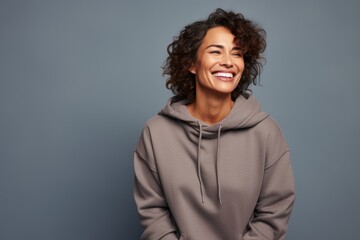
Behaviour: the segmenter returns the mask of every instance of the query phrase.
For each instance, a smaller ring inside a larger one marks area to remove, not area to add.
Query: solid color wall
[[[141,232],[132,195],[133,172],[132,153],[145,121],[160,110],[171,93],[165,89],[161,68],[166,56],[166,47],[186,24],[205,17],[217,7],[239,11],[264,27],[268,35],[267,61],[261,78],[262,86],[253,88],[254,94],[261,102],[264,110],[268,112],[278,121],[291,148],[297,195],[294,211],[290,221],[288,235],[288,240],[355,239],[358,235],[360,208],[359,173],[360,137],[360,83],[359,79],[360,59],[359,1],[270,1],[210,0],[194,1],[156,0],[152,1],[80,0],[65,1],[43,0],[0,0],[0,240],[7,240],[93,240],[138,239]]]

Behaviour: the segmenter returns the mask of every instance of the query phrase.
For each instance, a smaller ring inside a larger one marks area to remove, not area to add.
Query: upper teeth
[[[233,74],[231,73],[222,72],[218,72],[213,74],[214,76],[225,77],[229,77],[229,78],[233,77]]]

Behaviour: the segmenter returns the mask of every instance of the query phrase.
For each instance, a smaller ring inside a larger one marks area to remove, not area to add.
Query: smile
[[[235,75],[233,73],[225,72],[217,72],[212,74],[214,75],[212,76],[219,77],[231,78]]]

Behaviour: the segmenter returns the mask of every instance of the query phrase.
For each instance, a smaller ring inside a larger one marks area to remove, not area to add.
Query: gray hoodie
[[[253,96],[246,98],[239,96],[227,117],[217,124],[209,126],[189,114],[186,107],[187,101],[171,98],[161,112],[146,123],[134,154],[134,165],[135,173],[134,196],[141,222],[144,229],[141,239],[151,240],[166,239],[203,240],[280,240],[284,239],[295,196],[289,149],[276,122],[260,109],[260,105]]]

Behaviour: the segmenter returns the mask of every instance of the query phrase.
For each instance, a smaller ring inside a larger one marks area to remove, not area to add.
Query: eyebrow
[[[207,49],[211,47],[214,47],[224,49],[224,47],[225,46],[221,45],[212,44],[208,46],[204,49]],[[241,50],[241,48],[236,46],[231,50]]]
[[[215,47],[223,49],[225,47],[221,45],[216,45],[212,44],[206,47],[206,49],[207,49],[211,47]]]

